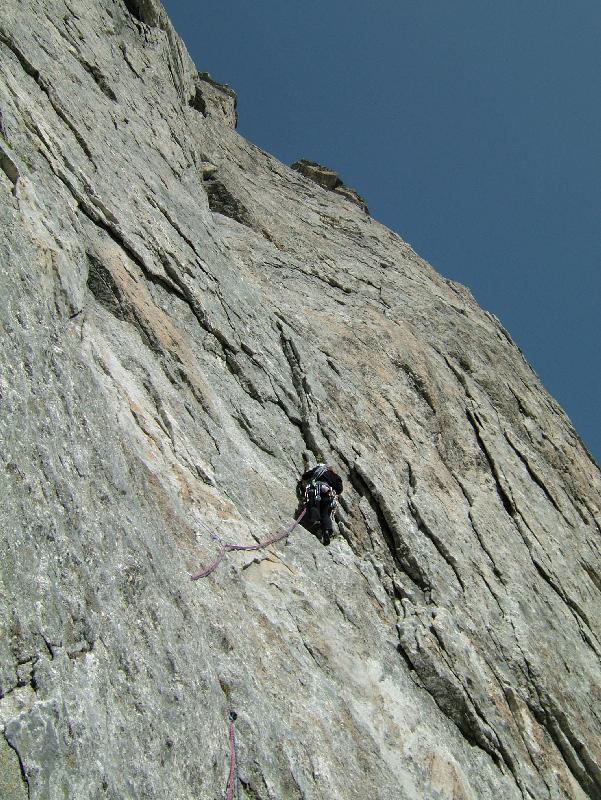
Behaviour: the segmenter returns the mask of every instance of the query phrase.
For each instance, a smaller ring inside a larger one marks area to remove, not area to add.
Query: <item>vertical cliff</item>
[[[568,421],[496,319],[479,308],[467,290],[441,277],[406,244],[343,194],[321,187],[236,134],[235,94],[196,69],[156,0],[5,0],[0,18],[0,326],[0,520],[0,796],[8,798],[223,798],[228,772],[227,713],[236,709],[242,799],[471,798],[601,798],[601,644],[600,473]],[[291,519],[298,473],[317,459],[335,463],[346,482],[336,537],[327,549],[301,527],[284,543],[258,553],[231,554],[214,575],[193,584],[188,576],[216,555],[221,540],[254,543]]]

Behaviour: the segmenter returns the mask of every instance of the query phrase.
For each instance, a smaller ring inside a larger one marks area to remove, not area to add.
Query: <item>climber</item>
[[[325,546],[329,545],[333,529],[332,517],[337,504],[337,495],[341,494],[343,490],[342,480],[331,465],[318,464],[303,474],[297,485],[297,494],[301,503],[306,501],[308,509],[308,515],[307,525],[310,529],[317,530],[321,533],[320,540]]]

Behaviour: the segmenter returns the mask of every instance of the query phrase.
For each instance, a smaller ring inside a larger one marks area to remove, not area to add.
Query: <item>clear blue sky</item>
[[[198,67],[239,92],[239,132],[286,163],[305,157],[337,169],[345,181],[365,196],[373,216],[396,231],[441,273],[468,286],[481,305],[499,317],[550,391],[562,405],[597,461],[601,461],[601,432],[597,417],[601,398],[599,305],[601,300],[601,6],[599,0],[349,0],[199,0],[166,0],[165,6]]]

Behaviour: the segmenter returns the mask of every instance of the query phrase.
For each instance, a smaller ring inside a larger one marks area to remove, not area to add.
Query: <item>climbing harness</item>
[[[327,482],[313,479],[306,489],[306,496],[309,500],[312,494],[315,501],[319,502],[323,499],[327,498],[331,500],[334,508],[336,504],[336,494],[334,490]]]
[[[337,494],[327,482],[314,479],[305,487],[305,502],[309,508],[314,506],[318,510],[323,499],[329,501],[330,507],[330,514],[338,507]]]
[[[226,544],[222,546],[216,559],[210,565],[191,576],[191,580],[196,580],[206,577],[214,571],[224,558],[226,553],[230,551],[254,551],[259,550],[276,543],[289,536],[300,522],[307,512],[307,506],[305,505],[296,519],[276,535],[264,541],[254,545]]]
[[[239,784],[238,769],[237,748],[234,724],[237,717],[236,711],[230,710],[228,723],[229,731],[230,759],[230,767],[227,788],[226,800],[234,800],[234,797],[239,800]]]

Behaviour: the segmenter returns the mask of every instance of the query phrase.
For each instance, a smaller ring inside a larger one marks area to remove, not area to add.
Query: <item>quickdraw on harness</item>
[[[222,546],[216,559],[210,565],[191,576],[191,580],[196,580],[206,577],[214,571],[224,558],[226,553],[232,551],[254,551],[262,549],[276,543],[289,536],[300,522],[307,512],[307,506],[304,505],[299,515],[295,520],[276,535],[255,545],[251,545],[231,544],[227,543]]]
[[[337,505],[337,497],[333,488],[326,482],[313,478],[309,484],[305,487],[305,503],[319,505],[322,499],[326,499],[330,501],[332,511]]]
[[[311,502],[320,503],[323,495],[332,501],[332,509],[336,504],[336,495],[333,489],[328,482],[320,480],[327,471],[327,466],[321,462],[312,470],[311,479],[305,488],[305,502]]]

